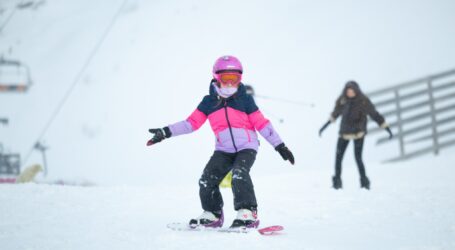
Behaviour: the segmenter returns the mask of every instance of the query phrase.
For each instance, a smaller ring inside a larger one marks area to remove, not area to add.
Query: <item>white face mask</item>
[[[224,98],[227,98],[231,96],[237,92],[238,88],[239,87],[223,87],[219,88],[215,83],[214,86],[218,94],[219,95]]]
[[[220,88],[219,94],[223,97],[225,97],[226,98],[231,96],[237,92],[238,88],[234,87],[229,87],[223,88],[224,87]]]

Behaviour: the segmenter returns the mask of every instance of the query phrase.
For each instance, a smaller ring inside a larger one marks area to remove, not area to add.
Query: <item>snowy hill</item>
[[[354,166],[347,166],[344,176],[345,187],[341,192],[329,188],[329,171],[292,172],[273,176],[256,178],[255,185],[260,206],[259,215],[263,226],[277,224],[285,226],[285,232],[278,236],[262,236],[256,233],[244,234],[227,234],[212,232],[178,232],[167,229],[166,225],[171,222],[186,222],[200,212],[196,185],[156,185],[144,187],[80,187],[30,184],[24,185],[0,185],[0,244],[3,249],[212,249],[316,249],[455,249],[455,216],[453,212],[455,205],[453,195],[455,188],[453,165],[440,158],[435,160],[385,166],[375,165],[369,168],[373,186],[371,191],[359,190],[358,175]],[[232,206],[232,195],[228,189],[223,189],[227,225],[235,216]]]

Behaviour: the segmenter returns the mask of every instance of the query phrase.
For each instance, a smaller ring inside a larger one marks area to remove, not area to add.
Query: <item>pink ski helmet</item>
[[[221,57],[217,59],[213,67],[213,77],[218,81],[220,81],[220,73],[228,71],[235,71],[240,73],[241,75],[243,72],[243,68],[241,63],[236,57],[228,55]]]

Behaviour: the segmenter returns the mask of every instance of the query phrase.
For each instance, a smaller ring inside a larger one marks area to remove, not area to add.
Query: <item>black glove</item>
[[[289,160],[291,164],[294,164],[294,157],[291,151],[286,147],[284,143],[282,143],[275,147],[275,150],[279,152],[282,157],[285,161],[288,160]]]
[[[393,134],[390,128],[391,127],[386,127],[385,129],[389,134],[389,140],[393,138]]]
[[[149,132],[153,134],[154,134],[152,138],[153,139],[148,140],[147,144],[145,145],[149,146],[153,145],[159,142],[160,142],[166,138],[172,137],[171,136],[171,132],[168,126],[163,128],[153,129],[149,129]]]
[[[322,127],[319,131],[319,136],[321,137],[322,136],[322,132],[330,125],[331,121],[327,121]]]

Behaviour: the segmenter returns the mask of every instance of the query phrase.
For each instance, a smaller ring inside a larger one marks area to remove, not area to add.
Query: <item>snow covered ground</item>
[[[455,172],[454,165],[442,157],[438,158],[429,157],[423,160],[384,165],[372,165],[367,167],[372,183],[371,191],[359,190],[358,175],[354,165],[347,165],[344,170],[344,190],[338,191],[329,188],[331,171],[320,170],[288,169],[284,174],[254,178],[259,204],[259,214],[263,226],[278,224],[285,226],[285,231],[282,235],[266,237],[255,233],[245,234],[228,234],[212,232],[178,232],[167,229],[166,224],[170,222],[185,222],[200,213],[197,182],[192,185],[169,185],[102,187],[80,187],[39,184],[0,185],[0,249],[218,249],[423,249],[455,249],[455,183],[453,179]],[[229,189],[223,189],[227,224],[231,222],[235,214],[232,210],[232,196]]]

